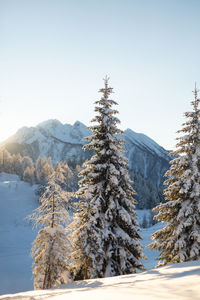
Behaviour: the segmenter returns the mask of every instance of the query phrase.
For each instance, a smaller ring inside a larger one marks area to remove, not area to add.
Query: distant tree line
[[[31,184],[38,184],[44,186],[47,184],[49,178],[55,170],[61,167],[65,176],[65,186],[63,182],[62,185],[69,191],[73,191],[77,190],[78,186],[77,181],[78,183],[78,173],[81,167],[77,165],[75,169],[70,168],[66,162],[58,162],[57,164],[53,165],[50,157],[46,158],[47,157],[38,157],[35,164],[32,159],[28,156],[23,156],[23,157],[19,154],[15,154],[11,155],[6,149],[0,147],[0,172],[4,172],[18,175],[20,179]],[[38,188],[38,192],[41,190]]]

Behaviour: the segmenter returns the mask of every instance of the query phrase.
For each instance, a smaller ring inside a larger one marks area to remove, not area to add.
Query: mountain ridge
[[[20,153],[22,156],[29,155],[35,162],[38,157],[51,157],[54,164],[59,161],[65,161],[72,167],[80,165],[87,159],[89,159],[94,152],[87,150],[83,150],[82,146],[88,142],[83,139],[92,134],[91,130],[85,125],[79,121],[76,121],[73,125],[67,124],[63,124],[59,121],[55,119],[51,119],[43,122],[34,127],[23,127],[16,132],[17,133],[4,141],[1,145],[7,149],[12,154]],[[128,128],[120,138],[124,139],[125,154],[129,161],[129,171],[131,178],[134,182],[134,187],[137,193],[136,199],[146,208],[150,208],[163,200],[162,192],[163,176],[166,171],[169,167],[169,152],[162,147],[153,140],[144,134],[135,132]]]
[[[92,131],[85,125],[79,121],[75,121],[73,125],[67,123],[63,124],[63,123],[56,119],[51,119],[44,121],[35,126],[27,127],[29,126],[24,126],[17,130],[17,132],[4,141],[0,143],[1,146],[11,142],[15,142],[24,143],[25,136],[27,141],[29,135],[33,135],[37,131],[46,136],[50,136],[57,139],[61,142],[65,142],[73,144],[84,144],[83,138],[92,134]],[[154,149],[159,156],[163,152],[165,156],[169,151],[165,149],[153,140],[153,139],[142,133],[138,133],[129,128],[127,128],[123,133],[133,141],[139,145],[142,145],[146,147],[151,151]],[[55,134],[47,134],[52,130],[56,128]],[[58,129],[60,129],[62,135],[58,134]],[[31,140],[27,142],[29,144],[33,142]],[[159,149],[162,150],[159,154]],[[79,129],[79,136],[77,134]],[[55,135],[60,135],[58,136]]]

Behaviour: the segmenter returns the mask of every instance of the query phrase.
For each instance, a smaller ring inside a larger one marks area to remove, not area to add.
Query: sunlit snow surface
[[[0,296],[0,299],[49,299],[88,300],[119,300],[123,299],[130,300],[142,300],[146,299],[150,300],[155,299],[171,299],[169,300],[189,299],[193,300],[200,299],[200,261],[197,262],[183,263],[156,269],[153,269],[143,273],[132,275],[127,275],[115,277],[100,279],[76,282],[70,284],[64,285],[59,289],[40,291],[33,291],[12,295],[8,295]]]
[[[25,217],[38,205],[34,190],[35,187],[21,181],[16,175],[1,174],[0,177],[0,295],[21,292],[24,293],[0,296],[0,299],[31,299],[57,298],[70,300],[74,299],[117,300],[126,297],[126,300],[133,299],[200,299],[200,261],[183,264],[175,265],[157,269],[151,269],[157,264],[155,258],[159,254],[146,248],[144,251],[148,258],[144,263],[145,267],[152,270],[139,274],[71,283],[60,289],[54,290],[30,292],[22,292],[34,289],[31,268],[32,261],[30,255],[31,244],[37,233],[32,231],[31,226],[25,221]],[[152,227],[142,230],[143,244],[146,245],[151,243],[150,234],[161,228],[162,224],[157,224]],[[144,214],[148,211],[138,211],[139,219],[141,223]]]

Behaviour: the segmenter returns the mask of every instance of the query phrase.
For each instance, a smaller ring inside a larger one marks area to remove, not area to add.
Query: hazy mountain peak
[[[162,156],[164,155],[165,156],[167,155],[168,151],[166,150],[157,143],[152,139],[146,135],[142,133],[138,133],[128,128],[124,133],[125,133],[126,137],[132,141],[133,143],[138,145],[139,146],[144,147],[148,150],[152,152],[152,151],[156,153],[157,155]]]
[[[87,126],[81,122],[77,120],[76,122],[75,120],[75,124],[74,122],[73,127],[80,127],[87,128]]]
[[[57,126],[61,126],[63,125],[59,120],[55,119],[49,119],[47,120],[42,122],[37,125],[36,127],[41,128],[45,128],[43,129],[48,128],[53,128]]]

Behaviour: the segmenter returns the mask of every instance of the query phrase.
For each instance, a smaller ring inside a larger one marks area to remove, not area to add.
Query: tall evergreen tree
[[[66,210],[69,194],[61,189],[60,184],[62,180],[62,173],[58,168],[49,179],[44,193],[40,199],[41,204],[29,218],[33,220],[34,224],[42,227],[39,231],[32,248],[32,255],[34,259],[33,267],[34,281],[34,289],[48,289],[66,282],[69,280],[67,262],[67,252],[69,252],[69,241],[67,238],[67,233],[65,227],[69,220],[68,211]]]
[[[148,247],[161,251],[159,257],[160,261],[160,265],[165,265],[169,263],[177,263],[185,261],[196,260],[200,259],[200,115],[198,93],[195,85],[194,96],[194,101],[191,102],[194,111],[185,113],[186,121],[183,125],[183,128],[177,132],[183,134],[183,136],[176,139],[180,141],[176,144],[177,150],[171,153],[177,157],[171,161],[171,168],[166,172],[167,180],[163,183],[169,186],[164,191],[166,202],[161,204],[154,209],[154,211],[159,213],[155,216],[157,220],[167,222],[165,227],[154,233],[152,237],[154,241]]]
[[[77,195],[83,199],[80,209],[77,212],[77,218],[73,225],[74,231],[72,235],[72,270],[75,279],[83,279],[112,276],[133,273],[138,269],[144,269],[140,259],[144,257],[142,251],[142,247],[140,242],[139,227],[135,207],[136,201],[133,197],[134,192],[128,172],[128,162],[121,151],[125,151],[122,146],[123,142],[118,135],[123,132],[117,128],[117,124],[121,122],[115,115],[119,112],[111,107],[117,104],[115,101],[109,99],[109,95],[113,92],[112,88],[108,87],[108,77],[105,80],[105,87],[99,90],[103,94],[100,100],[95,102],[95,111],[98,115],[91,121],[97,124],[90,127],[94,134],[86,139],[90,142],[84,147],[97,152],[89,161],[84,164],[83,170],[80,173],[81,179],[79,183],[80,187]]]

